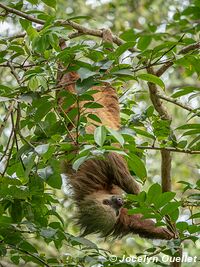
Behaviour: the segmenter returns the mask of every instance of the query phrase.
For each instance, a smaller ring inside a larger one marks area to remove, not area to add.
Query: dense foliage
[[[0,14],[3,31],[0,41],[0,207],[0,254],[3,266],[42,266],[132,266],[133,264],[119,262],[121,256],[129,254],[155,256],[165,255],[178,256],[181,246],[189,255],[196,256],[194,247],[200,246],[197,236],[200,213],[198,213],[200,184],[199,177],[200,131],[199,116],[200,85],[199,80],[200,69],[199,42],[200,26],[199,22],[200,4],[199,0],[187,1],[77,1],[35,0],[19,0],[0,3]],[[72,225],[74,209],[69,199],[70,193],[68,189],[64,189],[66,196],[61,193],[62,181],[61,161],[70,160],[75,171],[87,159],[110,152],[115,151],[124,155],[131,171],[145,189],[138,196],[127,195],[127,203],[131,214],[142,213],[144,217],[156,219],[158,225],[169,227],[177,236],[176,240],[167,242],[147,243],[136,237],[131,249],[126,249],[125,240],[109,250],[109,245],[102,244],[103,249],[96,245],[98,237],[77,237],[78,229]],[[85,133],[85,128],[89,120],[99,124],[100,119],[92,113],[80,113],[78,106],[66,114],[60,107],[58,99],[62,96],[66,110],[71,104],[85,102],[85,108],[97,109],[102,106],[94,102],[90,88],[95,85],[101,85],[106,82],[110,83],[118,92],[120,104],[122,129],[118,132],[104,126],[98,126],[93,136]],[[78,95],[64,92],[58,82],[58,73],[61,69],[61,65],[80,74],[77,84]],[[67,41],[67,47],[62,51],[59,44],[61,39]],[[116,254],[119,258],[112,261],[111,254]],[[157,14],[161,4],[164,13]],[[69,122],[74,126],[71,132],[68,127]],[[157,264],[164,265],[160,258]],[[171,157],[173,153],[173,159],[171,172]],[[103,29],[110,27],[112,32]],[[141,262],[136,266],[143,266]],[[7,24],[10,30],[6,31]]]

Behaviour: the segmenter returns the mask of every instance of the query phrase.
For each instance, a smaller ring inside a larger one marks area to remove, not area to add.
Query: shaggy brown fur
[[[133,215],[129,216],[126,209],[119,206],[118,210],[114,209],[112,205],[104,204],[109,203],[113,196],[117,196],[122,197],[124,192],[134,194],[139,194],[139,186],[129,172],[126,162],[123,157],[116,153],[110,153],[103,159],[96,158],[88,160],[82,164],[77,172],[70,171],[68,174],[70,184],[73,190],[75,202],[78,208],[78,212],[77,216],[78,222],[83,231],[84,235],[92,233],[99,233],[105,237],[109,235],[118,236],[122,236],[131,233],[138,234],[141,236],[149,238],[171,239],[174,235],[166,229],[161,227],[155,227],[155,223],[151,220],[147,219],[143,220],[140,214]],[[102,124],[110,127],[116,130],[120,129],[120,124],[119,107],[117,95],[114,89],[109,84],[105,84],[101,86],[96,86],[91,89],[98,90],[98,92],[93,95],[95,101],[104,107],[101,108],[91,110],[101,119]],[[79,77],[77,73],[73,72],[69,72],[59,77],[59,84],[63,86],[64,89],[72,93],[76,93],[75,83]],[[95,128],[94,124],[89,124],[86,128],[87,133],[93,133]],[[80,109],[82,110],[84,103],[81,103]],[[75,108],[74,104],[71,108]]]

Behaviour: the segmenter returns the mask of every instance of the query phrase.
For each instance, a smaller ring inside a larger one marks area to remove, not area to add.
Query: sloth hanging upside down
[[[122,196],[124,193],[135,194],[139,194],[139,187],[137,183],[130,173],[125,160],[122,156],[116,153],[110,153],[103,159],[91,159],[84,162],[79,168],[77,172],[71,170],[67,175],[73,191],[73,197],[77,207],[78,211],[77,217],[78,223],[83,231],[83,235],[94,233],[98,233],[103,237],[111,236],[118,237],[131,233],[138,234],[142,237],[157,239],[164,239],[169,240],[175,236],[168,229],[161,227],[156,227],[152,219],[142,219],[142,214],[128,215],[128,210],[123,207],[123,200]],[[101,86],[94,86],[92,89],[99,91],[93,94],[94,101],[104,106],[93,111],[101,120],[102,124],[119,131],[120,123],[118,98],[114,89],[110,85],[106,84]],[[76,88],[75,84],[79,76],[76,72],[66,72],[59,78],[59,84],[66,90],[72,93],[76,93]],[[85,128],[87,133],[94,133],[95,126],[91,124]]]

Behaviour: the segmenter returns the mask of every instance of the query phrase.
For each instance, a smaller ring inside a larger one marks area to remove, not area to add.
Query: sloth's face
[[[107,198],[102,201],[102,204],[105,205],[109,206],[115,210],[116,214],[117,217],[119,214],[120,208],[123,206],[124,202],[121,196],[112,195],[110,198]]]
[[[114,229],[114,228],[119,216],[120,210],[123,205],[123,200],[121,196],[115,195],[106,194],[100,197],[94,198],[85,198],[83,202],[80,203],[79,208],[78,218],[78,222],[82,229],[84,230],[83,235],[86,235],[92,233],[99,233],[103,236],[108,236]]]

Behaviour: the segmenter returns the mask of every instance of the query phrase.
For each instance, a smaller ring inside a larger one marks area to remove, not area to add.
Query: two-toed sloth
[[[139,186],[128,170],[127,164],[124,158],[120,155],[116,153],[110,153],[103,159],[96,158],[88,160],[83,163],[76,172],[70,171],[67,175],[73,191],[73,195],[78,211],[77,218],[84,235],[92,233],[100,233],[101,236],[106,237],[111,235],[115,237],[122,236],[130,233],[137,234],[143,237],[158,239],[169,239],[173,238],[173,234],[168,229],[161,227],[156,227],[154,222],[149,219],[142,219],[142,214],[128,215],[127,209],[123,207],[123,193],[135,194],[139,194]],[[115,89],[107,84],[93,87],[94,90],[99,90],[93,96],[95,102],[99,103],[104,107],[92,110],[101,120],[102,124],[116,130],[120,129],[120,122],[118,98]],[[59,79],[59,84],[66,90],[76,94],[76,89],[75,82],[79,77],[77,73],[73,72],[66,72]],[[95,126],[91,124],[85,128],[88,133],[94,133]]]

